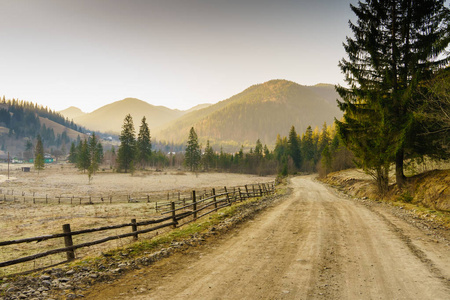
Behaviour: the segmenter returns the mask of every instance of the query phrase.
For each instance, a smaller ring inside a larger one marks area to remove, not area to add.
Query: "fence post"
[[[241,189],[242,188],[238,187],[239,197],[239,198],[242,203],[242,196]]]
[[[258,184],[259,187],[260,197],[264,196],[263,195],[261,185],[262,184]]]
[[[248,187],[249,186],[245,185],[246,193],[247,194],[246,197],[248,200],[250,198],[249,195]]]
[[[158,204],[159,203],[155,202],[155,212],[158,212]]]
[[[46,204],[48,204],[48,195],[46,193]]]
[[[227,191],[227,187],[225,185],[224,189],[226,196],[226,200],[228,204],[231,204],[229,196]]]
[[[136,219],[131,219],[132,227],[132,232],[136,232],[137,230],[137,228]],[[138,238],[138,234],[136,234],[133,236],[134,240],[137,240]]]
[[[177,218],[176,220],[175,206],[175,202],[173,201],[172,200],[171,205],[172,221],[176,223],[173,226],[172,224],[172,228],[176,228]]]
[[[63,232],[68,235],[65,235],[64,237],[65,247],[69,247],[73,246],[73,242],[71,233],[70,224],[65,224],[61,227],[63,227]],[[75,254],[73,249],[71,250],[67,250],[66,252],[68,261],[75,259]]]
[[[192,192],[193,208],[193,212],[194,220],[198,219],[197,218],[197,210],[196,197],[196,193],[194,189]]]
[[[150,203],[150,198],[148,194],[147,197],[147,203]]]
[[[214,205],[217,210],[218,205],[217,204],[217,197],[214,195],[216,195],[215,188],[212,188],[212,194],[214,198],[213,197],[214,201]]]
[[[33,204],[37,203],[35,201],[35,192],[33,192]]]

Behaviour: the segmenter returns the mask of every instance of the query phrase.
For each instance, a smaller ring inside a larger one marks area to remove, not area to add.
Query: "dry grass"
[[[88,196],[103,195],[143,195],[151,193],[165,195],[170,191],[204,190],[214,187],[232,186],[271,181],[273,177],[262,177],[247,175],[219,173],[200,173],[196,174],[166,171],[166,174],[159,172],[138,172],[133,175],[108,172],[101,172],[94,175],[94,180],[89,184],[87,174],[78,171],[70,165],[51,165],[39,173],[35,172],[25,173],[20,170],[21,165],[10,165],[10,180],[7,180],[7,165],[0,165],[0,188],[2,192],[17,195],[17,201],[0,201],[0,223],[1,241],[32,237],[62,232],[62,224],[70,224],[72,230],[76,230],[127,223],[134,219],[141,221],[161,216],[155,212],[155,202],[140,201],[136,203],[118,202],[109,202],[79,205],[79,202],[59,204],[53,200],[47,204],[41,203],[33,204],[30,195],[54,197],[62,195]],[[63,238],[38,243],[34,242],[1,247],[0,256],[0,261],[5,261],[16,258],[29,255],[64,246]],[[24,271],[60,262],[65,259],[65,254],[54,255],[31,262],[0,269],[0,276]],[[94,255],[98,255],[111,248],[124,246],[130,242],[132,238],[128,238],[82,249],[76,251],[77,258]],[[131,228],[121,229],[74,236],[74,244],[96,240],[109,236],[129,232]],[[151,237],[156,233],[149,233],[141,237]],[[21,195],[25,195],[25,204]]]

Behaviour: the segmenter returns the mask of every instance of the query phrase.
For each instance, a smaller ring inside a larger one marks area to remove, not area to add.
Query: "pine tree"
[[[185,165],[192,171],[196,171],[198,168],[200,163],[201,157],[201,152],[200,147],[198,143],[198,137],[193,127],[191,127],[189,134],[187,145],[185,152]]]
[[[88,173],[89,178],[99,169],[99,165],[101,161],[100,156],[102,154],[100,154],[98,145],[101,144],[98,140],[94,132],[89,138],[89,140],[87,144],[88,148],[88,156],[89,160]]]
[[[38,135],[37,138],[36,146],[35,151],[35,156],[34,165],[35,169],[39,171],[44,169],[45,165],[44,150],[42,140],[40,135]]]
[[[78,169],[83,171],[84,172],[88,169],[91,164],[90,159],[89,145],[86,139],[83,140],[85,141],[80,142],[78,149],[77,158],[77,167]]]
[[[68,162],[69,161],[71,163],[76,163],[77,161],[77,147],[75,146],[75,142],[72,142],[71,145],[69,152]]]
[[[210,143],[208,139],[206,144],[205,151],[205,152],[202,159],[203,165],[206,171],[213,167],[214,161],[214,157],[215,155],[213,149],[210,145]]]
[[[118,154],[117,158],[118,162],[118,170],[121,171],[123,170],[126,174],[129,171],[133,171],[134,165],[133,163],[136,155],[136,147],[135,132],[132,118],[129,113],[125,118],[122,127],[122,131],[119,137],[121,143],[118,150]]]
[[[431,75],[433,71],[448,64],[449,54],[445,52],[450,40],[448,20],[450,10],[444,6],[444,0],[424,0],[420,1],[404,0],[376,1],[358,1],[358,7],[349,5],[358,18],[356,25],[350,22],[350,27],[354,35],[353,39],[348,37],[344,47],[349,59],[342,59],[339,65],[350,88],[336,87],[343,100],[339,105],[344,112],[344,122],[337,122],[339,131],[345,142],[354,152],[366,169],[374,171],[384,178],[377,178],[384,181],[381,188],[385,188],[388,184],[386,173],[391,162],[396,163],[396,178],[398,186],[402,186],[404,182],[403,162],[407,153],[413,154],[417,151],[415,139],[417,127],[414,112],[419,97],[420,83]]]
[[[330,139],[330,134],[329,136],[327,125],[325,121],[324,123],[320,135],[318,143],[318,152],[320,155],[327,145],[328,146],[331,140]]]
[[[141,124],[138,135],[137,142],[137,160],[141,165],[141,166],[145,168],[150,161],[151,157],[151,152],[152,146],[151,142],[150,131],[147,124],[145,116],[142,119]]]
[[[302,156],[300,144],[300,140],[295,130],[295,126],[292,126],[289,133],[288,144],[288,151],[289,155],[292,159],[297,170],[300,170],[302,163]]]

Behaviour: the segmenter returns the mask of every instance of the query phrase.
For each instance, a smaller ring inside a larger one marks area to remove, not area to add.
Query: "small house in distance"
[[[52,163],[54,162],[54,158],[51,155],[46,153],[45,155],[44,153],[44,163]],[[29,163],[34,163],[34,158],[33,158],[29,160]]]

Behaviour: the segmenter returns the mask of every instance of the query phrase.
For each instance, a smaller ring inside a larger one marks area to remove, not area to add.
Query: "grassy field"
[[[29,173],[20,171],[23,165],[10,165],[9,180],[7,173],[7,165],[0,165],[0,188],[4,194],[17,195],[17,201],[4,201],[0,199],[0,221],[1,241],[18,239],[62,232],[62,224],[70,224],[72,230],[78,230],[127,223],[134,219],[142,221],[162,216],[155,211],[155,202],[142,201],[130,203],[124,201],[111,203],[107,201],[81,204],[77,201],[72,204],[65,202],[58,204],[54,199],[60,195],[89,196],[106,196],[160,194],[166,201],[166,194],[177,195],[178,192],[185,194],[194,189],[198,191],[248,184],[273,181],[274,177],[262,177],[249,175],[218,173],[192,173],[176,171],[158,172],[138,172],[133,175],[108,172],[98,172],[89,184],[88,176],[69,165],[46,165],[46,169],[38,173],[32,169]],[[37,242],[0,247],[0,262],[64,246],[63,238]],[[0,276],[24,271],[57,263],[65,259],[65,253],[39,259],[34,261],[0,269]],[[107,249],[122,246],[130,242],[132,238],[125,238],[82,249],[76,251],[77,258],[100,254]],[[109,236],[129,232],[130,228],[73,236],[75,244],[99,239]],[[38,197],[47,195],[51,201],[47,204],[40,202],[34,204],[28,197],[34,194]],[[151,238],[155,233],[148,233],[140,238]],[[25,195],[25,203],[22,196]]]

